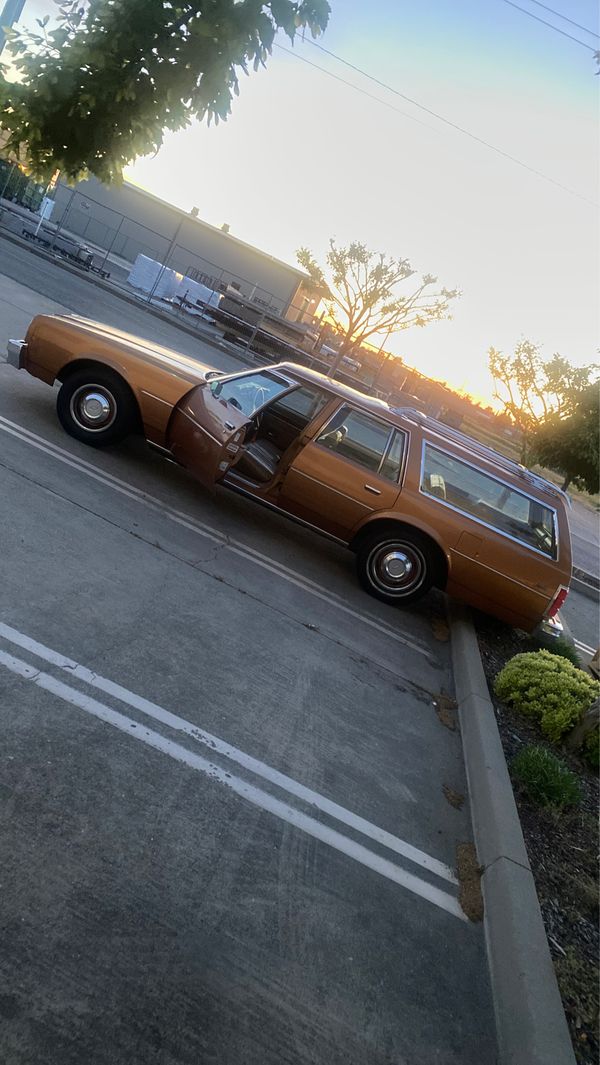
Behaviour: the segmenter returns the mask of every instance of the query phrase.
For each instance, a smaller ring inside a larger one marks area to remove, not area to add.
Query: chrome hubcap
[[[386,578],[393,581],[401,581],[409,576],[414,567],[413,563],[407,554],[401,551],[390,551],[381,559],[380,566]]]
[[[117,413],[116,402],[110,391],[102,386],[90,384],[77,389],[71,398],[70,405],[70,411],[74,421],[85,430],[93,432],[107,429],[114,421]]]
[[[417,545],[407,543],[403,544],[396,542],[375,545],[367,560],[367,570],[370,581],[375,588],[389,595],[401,598],[415,592],[423,583],[427,574],[427,565],[424,555]]]

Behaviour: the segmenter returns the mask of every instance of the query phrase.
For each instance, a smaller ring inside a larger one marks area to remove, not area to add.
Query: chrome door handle
[[[368,484],[365,484],[364,487],[366,490],[376,495],[380,495],[382,494],[380,490]]]
[[[224,423],[224,427],[228,430],[234,431],[233,430],[235,429],[235,425],[231,422],[225,421]]]

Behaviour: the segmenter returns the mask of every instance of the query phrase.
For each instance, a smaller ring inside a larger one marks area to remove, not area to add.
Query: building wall
[[[226,233],[128,184],[108,187],[91,178],[72,189],[62,184],[57,188],[53,220],[99,248],[108,249],[131,264],[140,252],[163,263],[171,247],[168,266],[213,287],[233,283],[246,296],[283,313],[288,312],[305,275]]]
[[[291,304],[285,316],[288,320],[300,323],[312,323],[318,315],[321,300],[321,296],[320,292],[316,291],[313,285],[305,282],[300,279],[297,289]]]

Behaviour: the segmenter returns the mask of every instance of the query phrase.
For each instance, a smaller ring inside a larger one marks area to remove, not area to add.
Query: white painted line
[[[592,656],[596,653],[596,649],[576,639],[575,638],[574,643],[576,648]]]
[[[225,786],[242,798],[301,830],[463,921],[467,920],[456,898],[374,853],[365,847],[227,771],[215,764],[79,691],[65,684],[48,674],[34,669],[26,663],[0,650],[0,664],[13,673],[34,684],[64,701],[109,724],[130,736],[198,772]]]
[[[355,610],[334,592],[324,592],[318,584],[294,570],[276,561],[235,539],[222,533],[217,529],[173,508],[159,499],[95,467],[91,463],[75,457],[68,452],[5,418],[0,415],[0,429],[85,475],[136,501],[151,510],[231,551],[337,609],[432,661],[436,661],[434,655],[420,642],[388,626],[369,615]]]
[[[402,856],[450,883],[457,884],[456,875],[449,866],[284,774],[175,714],[110,680],[101,676],[0,621],[0,637],[66,672],[71,676],[115,698],[149,717],[185,734],[295,797],[307,803],[373,841]],[[405,789],[405,798],[415,801],[410,789]]]

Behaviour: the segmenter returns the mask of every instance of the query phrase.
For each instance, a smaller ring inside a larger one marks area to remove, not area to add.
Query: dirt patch
[[[443,725],[452,731],[456,731],[458,726],[458,721],[456,712],[457,708],[457,701],[442,691],[440,694],[435,696],[434,701],[434,705],[438,718]]]
[[[441,618],[437,617],[434,617],[431,622],[433,635],[439,642],[447,642],[449,639],[449,628],[447,622]]]
[[[457,809],[462,809],[465,799],[464,795],[456,791],[446,784],[443,784],[442,788],[444,796],[450,805]]]
[[[470,843],[462,843],[457,845],[457,874],[459,882],[459,902],[463,911],[471,921],[478,922],[482,920],[484,911],[480,881],[482,870],[479,865],[474,845]]]
[[[493,694],[493,680],[505,662],[515,654],[536,649],[536,645],[530,637],[489,618],[476,615],[476,625],[484,668],[509,769],[513,759],[525,745],[539,744],[558,754],[577,776],[581,787],[582,799],[579,807],[558,813],[531,805],[514,781],[516,801],[553,961],[578,1065],[597,1065],[600,1042],[598,1027],[598,953],[599,949],[598,908],[598,865],[599,843],[598,821],[599,779],[579,757],[545,742],[534,722],[498,701]]]

